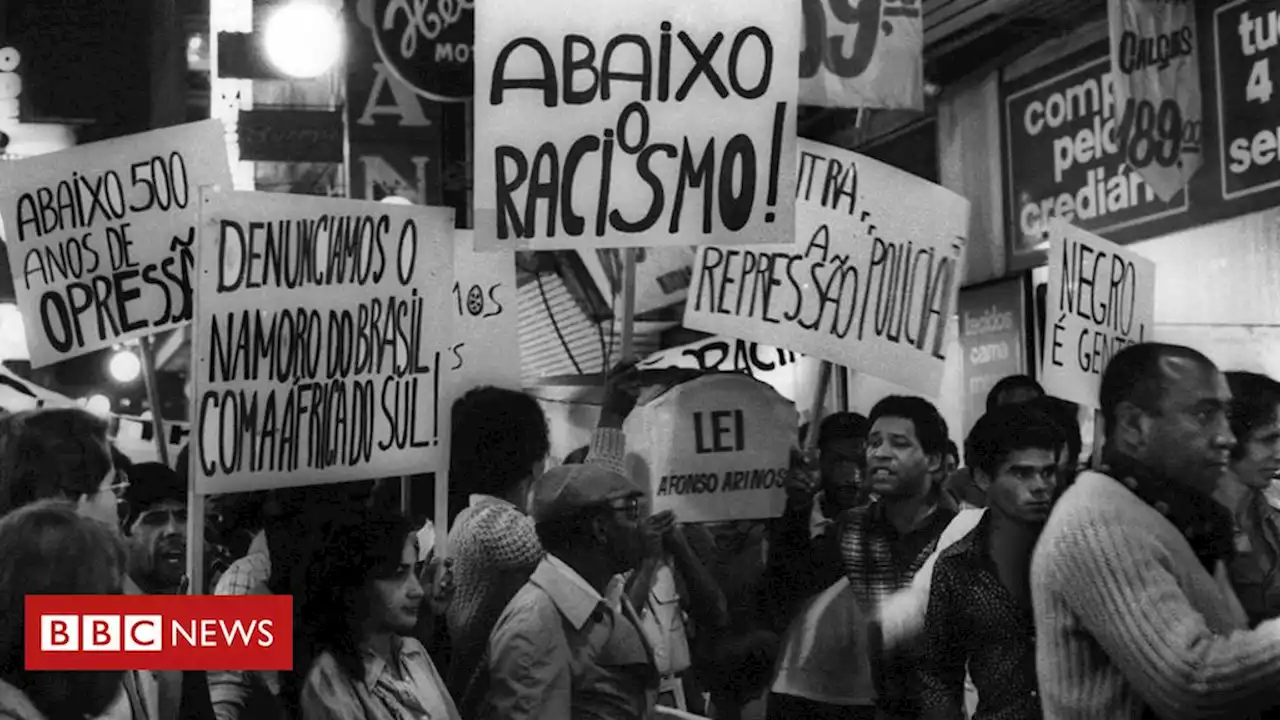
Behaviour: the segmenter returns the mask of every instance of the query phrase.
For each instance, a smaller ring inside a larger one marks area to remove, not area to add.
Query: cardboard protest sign
[[[571,250],[642,246],[789,242],[793,239],[794,165],[801,18],[794,5],[774,0],[705,0],[694,4],[677,0],[559,0],[554,11],[519,0],[490,0],[476,4],[475,219],[477,249]]]
[[[521,387],[521,354],[518,329],[519,317],[516,292],[515,257],[505,253],[477,253],[472,250],[472,231],[456,230],[452,299],[457,315],[457,349],[463,364],[459,370],[461,387],[468,388],[489,384],[518,391]]]
[[[800,63],[800,100],[802,104],[826,107],[855,108],[924,109],[924,29],[921,3],[887,0],[803,0],[804,42]]]
[[[1109,0],[1109,27],[1115,114],[1118,118],[1115,136],[1128,166],[1139,173],[1161,200],[1168,202],[1183,189],[1203,163],[1203,131],[1200,74],[1195,3],[1190,0]]]
[[[193,315],[192,283],[200,187],[231,184],[223,125],[215,119],[77,147],[49,155],[0,164],[0,211],[18,305],[24,318],[31,363],[37,368],[188,323]]]
[[[1046,325],[1041,382],[1047,393],[1092,408],[1098,408],[1101,376],[1112,356],[1124,347],[1151,339],[1154,323],[1155,301],[1155,266],[1153,262],[1127,249],[1059,220],[1054,220],[1050,227],[1049,276],[1046,305]]]
[[[202,201],[199,290],[193,349],[195,357],[191,470],[198,493],[232,492],[423,473],[444,467],[448,448],[449,405],[456,372],[462,365],[453,336],[453,222],[452,210],[266,193],[209,192]]]
[[[850,367],[932,397],[939,393],[944,364],[948,321],[955,305],[968,226],[969,202],[959,195],[900,170],[858,154],[801,139],[795,245],[743,248],[703,247],[698,255],[683,324],[688,328],[774,345]]]
[[[798,425],[795,406],[767,385],[742,374],[712,374],[678,385],[633,411],[624,426],[630,449],[626,463],[633,479],[649,491],[654,513],[674,509],[680,522],[714,522],[778,517],[785,506],[785,482]]]

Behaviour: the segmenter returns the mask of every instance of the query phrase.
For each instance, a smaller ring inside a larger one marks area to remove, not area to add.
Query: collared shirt
[[[1280,615],[1280,514],[1271,506],[1263,493],[1250,491],[1246,495],[1242,504],[1233,514],[1235,522],[1235,555],[1228,566],[1232,583],[1252,625]]]
[[[991,520],[989,513],[965,538],[942,552],[934,567],[925,627],[925,645],[921,666],[922,693],[921,700],[923,720],[963,720],[966,665],[978,692],[978,706],[972,720],[1038,720],[1042,717],[1036,670],[1035,622],[1030,605],[1019,604],[1000,579],[988,549]]]
[[[401,637],[394,651],[397,674],[382,657],[367,649],[361,651],[365,677],[352,679],[329,652],[323,653],[310,668],[300,699],[302,720],[460,720],[459,714],[427,652],[420,642],[413,638]]]
[[[647,639],[652,646],[657,672],[664,677],[680,674],[688,670],[691,664],[686,617],[680,590],[675,573],[668,562],[663,562],[654,573],[651,589],[645,605],[640,611],[640,619]],[[610,596],[624,592],[632,573],[616,576],[611,586]]]
[[[650,718],[657,681],[652,652],[626,595],[618,593],[612,605],[580,575],[556,557],[547,554],[525,586],[515,595],[495,627],[489,644],[489,684],[479,717],[491,720],[640,720]]]

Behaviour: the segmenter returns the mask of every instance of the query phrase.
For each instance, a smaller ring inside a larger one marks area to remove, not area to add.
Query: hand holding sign
[[[668,536],[673,530],[675,526],[675,513],[669,510],[648,516],[640,521],[639,530],[645,550],[645,557],[653,559],[660,558],[664,552]]]

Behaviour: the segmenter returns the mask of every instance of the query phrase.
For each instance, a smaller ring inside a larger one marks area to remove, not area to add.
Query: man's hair
[[[80,408],[45,408],[17,413],[0,419],[0,515],[42,499],[77,499],[82,495],[94,495],[114,463],[107,446],[108,426],[105,420]]]
[[[872,426],[881,417],[892,417],[910,420],[913,424],[918,441],[926,454],[942,456],[946,451],[948,436],[947,424],[935,406],[929,401],[917,396],[894,396],[885,397],[874,406],[869,417],[868,426]]]
[[[489,386],[470,390],[454,403],[452,417],[451,486],[455,483],[461,492],[501,496],[529,475],[535,463],[546,457],[549,451],[548,426],[544,413],[535,399],[523,393]]]
[[[986,409],[988,413],[999,405],[1001,396],[1007,393],[1019,390],[1029,390],[1040,396],[1046,395],[1043,387],[1033,378],[1024,374],[1015,374],[1003,378],[994,385],[989,392],[986,399]]]
[[[1160,363],[1167,358],[1179,358],[1192,361],[1206,368],[1217,368],[1204,354],[1188,347],[1161,343],[1140,343],[1125,347],[1113,356],[1102,375],[1099,396],[1100,408],[1108,440],[1114,436],[1117,409],[1121,403],[1128,402],[1149,413],[1158,413],[1166,388],[1166,378]]]
[[[1280,404],[1280,383],[1268,376],[1254,372],[1233,371],[1224,373],[1232,394],[1229,416],[1231,429],[1237,440],[1232,452],[1232,459],[1237,460],[1242,459],[1247,451],[1246,445],[1250,436],[1256,429],[1275,422],[1277,418],[1277,408]]]
[[[165,502],[178,502],[185,506],[187,502],[187,487],[175,470],[159,462],[149,462],[131,465],[127,470],[129,483],[125,491],[124,498],[129,512],[123,526],[128,529],[139,516],[155,506]]]
[[[867,418],[859,414],[850,412],[838,412],[827,416],[820,422],[817,446],[821,449],[829,446],[833,443],[848,440],[865,440],[869,430],[870,425]]]
[[[1034,449],[1051,451],[1056,458],[1064,450],[1065,434],[1056,422],[1040,408],[1026,403],[999,406],[983,415],[975,424],[966,442],[966,464],[993,478],[1010,454],[1021,450]]]
[[[948,439],[946,443],[945,457],[954,457],[958,463],[962,460],[959,450],[954,441]]]
[[[570,549],[583,547],[590,522],[596,518],[609,512],[606,506],[585,508],[573,513],[537,523],[535,528],[540,543],[546,552],[552,554],[560,554]]]
[[[0,521],[0,676],[23,692],[45,717],[98,717],[118,693],[121,671],[70,672],[24,671],[25,622],[24,603],[28,595],[56,594],[81,595],[121,593],[127,560],[122,542],[106,524],[78,515],[71,502],[47,500],[34,502],[13,511]]]
[[[1082,450],[1082,433],[1079,421],[1079,407],[1076,403],[1053,396],[1046,395],[1031,401],[1025,404],[1040,411],[1055,423],[1063,433],[1065,445],[1065,450],[1068,456],[1078,461]]]

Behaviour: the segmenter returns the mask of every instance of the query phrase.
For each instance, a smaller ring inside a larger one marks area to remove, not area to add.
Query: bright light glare
[[[389,204],[400,205],[413,205],[413,201],[398,195],[390,195],[382,198],[381,202]]]
[[[112,357],[109,364],[109,370],[113,379],[120,383],[131,383],[139,377],[141,370],[141,363],[136,354],[126,349],[115,353]]]
[[[111,402],[106,396],[99,394],[95,394],[87,399],[85,408],[90,412],[100,416],[107,416],[111,414]]]
[[[323,74],[335,63],[341,50],[342,32],[337,18],[332,11],[316,3],[299,0],[282,6],[272,14],[265,26],[264,42],[269,61],[285,74],[297,78],[313,78]]]

